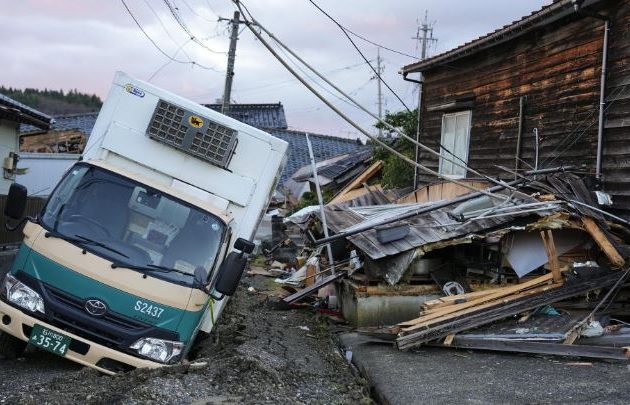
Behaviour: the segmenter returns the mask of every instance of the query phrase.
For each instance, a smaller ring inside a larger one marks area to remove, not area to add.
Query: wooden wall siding
[[[442,112],[428,112],[426,108],[474,95],[475,105],[472,109],[472,125],[470,142],[469,163],[471,167],[489,174],[512,177],[495,166],[514,167],[518,128],[519,100],[521,96],[527,96],[521,152],[521,159],[534,165],[535,146],[533,129],[538,128],[541,139],[540,150],[540,168],[571,163],[593,173],[595,169],[603,32],[603,21],[593,18],[573,15],[507,43],[499,45],[447,65],[434,68],[425,72],[422,142],[437,150],[441,134]],[[604,188],[611,193],[618,208],[627,207],[630,217],[630,3],[626,0],[610,0],[602,3],[597,11],[611,16],[611,29],[609,41],[609,69],[607,94],[617,94],[607,111],[608,127],[605,132]],[[431,168],[438,170],[438,158],[421,151],[420,158],[422,163]],[[436,180],[431,176],[422,174],[421,181],[426,184]],[[550,162],[562,150],[562,156]],[[569,136],[573,140],[562,144]],[[521,164],[522,170],[528,166]]]
[[[612,194],[614,204],[624,216],[630,217],[630,5],[629,1],[623,1],[621,6],[614,10],[613,21],[610,32],[607,95],[610,99],[607,106],[607,117],[605,134],[603,169],[605,190]]]
[[[470,189],[451,182],[440,182],[438,183],[430,184],[415,191],[397,200],[396,203],[400,204],[407,203],[418,203],[433,202],[443,200],[452,199],[461,195],[472,192]],[[488,182],[471,179],[465,179],[461,181],[474,189],[483,189],[489,187]]]
[[[514,168],[518,128],[519,100],[522,95],[527,97],[521,155],[524,161],[534,164],[535,146],[533,129],[538,128],[541,139],[540,150],[540,162],[552,156],[559,142],[585,119],[597,117],[601,56],[603,37],[603,22],[591,18],[577,19],[570,17],[516,40],[460,60],[448,66],[436,68],[425,73],[423,124],[422,140],[436,148],[441,136],[442,112],[427,112],[425,107],[446,102],[471,94],[475,95],[475,106],[472,110],[472,123],[469,158],[470,166],[483,172],[506,177],[511,176],[494,166],[499,165]],[[592,125],[566,153],[562,163],[594,166],[596,149],[596,125]],[[427,166],[437,169],[438,159],[422,152],[421,159]],[[425,175],[422,180],[428,182],[435,180]]]

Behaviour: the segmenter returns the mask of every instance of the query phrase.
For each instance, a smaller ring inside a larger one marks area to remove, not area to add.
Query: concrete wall
[[[18,148],[17,123],[12,121],[0,120],[0,166],[4,165],[4,159],[9,156],[9,152],[17,152]],[[3,175],[0,178],[0,195],[6,195],[13,180],[5,179]]]

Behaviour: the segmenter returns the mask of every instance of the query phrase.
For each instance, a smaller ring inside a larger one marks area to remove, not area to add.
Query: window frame
[[[446,113],[442,115],[440,146],[439,168],[438,170],[440,174],[448,178],[457,179],[466,178],[467,172],[468,171],[465,167],[463,175],[450,174],[444,173],[444,164],[445,162],[444,157],[449,157],[453,160],[460,161],[449,153],[443,151],[442,145],[444,145],[445,125],[446,120],[450,118],[455,118],[455,126],[457,121],[457,116],[461,116],[468,115],[464,154],[464,156],[460,156],[458,157],[468,165],[470,142],[472,126],[472,110],[464,110],[451,113]],[[452,163],[453,167],[459,167]],[[457,141],[457,136],[455,139],[455,144]],[[456,149],[454,144],[453,149]],[[454,150],[450,151],[454,153]]]

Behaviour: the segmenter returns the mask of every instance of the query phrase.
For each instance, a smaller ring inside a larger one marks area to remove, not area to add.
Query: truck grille
[[[147,133],[150,138],[178,149],[184,152],[222,168],[227,168],[237,144],[237,131],[213,121],[206,117],[202,117],[173,104],[160,100],[157,105],[151,120],[147,128]]]
[[[48,320],[52,325],[56,326],[87,339],[106,346],[116,348],[120,346],[128,346],[130,342],[126,342],[124,337],[139,335],[144,331],[149,330],[151,326],[109,311],[103,316],[90,322],[81,321],[80,317],[68,315],[62,311],[53,309],[52,313],[46,312],[52,317]],[[80,311],[84,314],[84,300],[66,293],[48,285],[44,285],[44,290],[47,295],[66,308],[71,308]],[[116,330],[124,333],[115,333]]]

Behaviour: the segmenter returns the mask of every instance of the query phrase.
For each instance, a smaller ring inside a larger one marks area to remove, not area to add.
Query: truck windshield
[[[52,194],[41,215],[40,222],[50,236],[63,238],[111,261],[118,267],[126,267],[141,271],[163,279],[181,284],[194,285],[194,274],[202,275],[207,279],[213,268],[225,234],[226,226],[219,218],[150,187],[97,167],[86,165],[77,165],[69,171]]]

